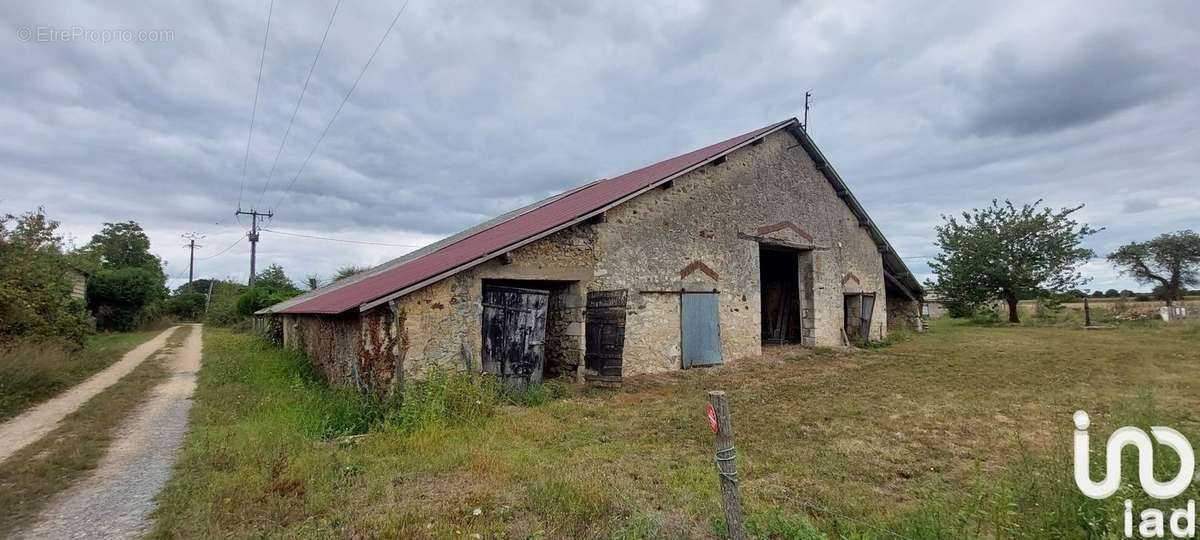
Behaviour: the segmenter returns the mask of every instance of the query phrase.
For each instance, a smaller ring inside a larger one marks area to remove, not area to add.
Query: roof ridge
[[[771,132],[798,121],[793,117],[707,146],[638,168],[616,177],[594,181],[556,195],[487,222],[378,266],[354,281],[325,289],[319,289],[296,299],[267,308],[262,313],[340,313],[354,307],[377,301],[414,285],[452,271],[459,271],[537,238],[561,229],[580,216],[633,195],[656,183],[675,176],[736,149]]]

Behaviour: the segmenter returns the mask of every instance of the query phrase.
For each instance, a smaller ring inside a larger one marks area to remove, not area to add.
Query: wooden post
[[[1091,327],[1092,325],[1089,300],[1085,295],[1083,299],[1084,301],[1085,327]]]
[[[737,483],[735,438],[731,420],[729,405],[725,393],[721,391],[709,391],[708,395],[710,423],[715,416],[715,466],[718,472],[722,505],[724,510],[728,537],[733,540],[744,540],[746,536],[743,525],[742,508]]]

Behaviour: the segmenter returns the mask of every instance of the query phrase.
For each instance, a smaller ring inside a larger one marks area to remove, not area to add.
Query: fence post
[[[728,539],[743,540],[747,537],[744,530],[742,508],[737,483],[735,438],[731,420],[729,405],[725,393],[721,391],[709,391],[707,412],[710,426],[715,431],[715,465],[719,478],[721,499],[725,515]]]
[[[1083,296],[1084,303],[1085,325],[1087,328],[1092,326],[1090,306],[1088,296]]]

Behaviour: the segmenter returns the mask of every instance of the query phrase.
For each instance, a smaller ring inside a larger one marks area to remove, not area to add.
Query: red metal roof
[[[551,202],[384,272],[310,298],[276,312],[298,314],[334,314],[341,313],[485,258],[499,255],[515,244],[553,230],[657,183],[795,121],[790,119],[612,178],[597,182]]]

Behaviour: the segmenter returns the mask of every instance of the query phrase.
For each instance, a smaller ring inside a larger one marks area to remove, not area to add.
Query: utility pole
[[[189,267],[189,274],[188,285],[192,284],[194,276],[194,253],[195,249],[202,246],[196,244],[196,240],[204,238],[203,234],[192,232],[188,232],[180,236],[189,242],[183,246],[190,248]]]
[[[258,218],[263,217],[270,219],[273,218],[273,212],[260,212],[254,209],[248,211],[244,211],[239,208],[234,215],[247,215],[251,216],[252,222],[251,229],[247,235],[251,244],[250,273],[248,282],[249,286],[253,286],[255,282],[256,264],[256,245],[259,240],[259,233]]]

